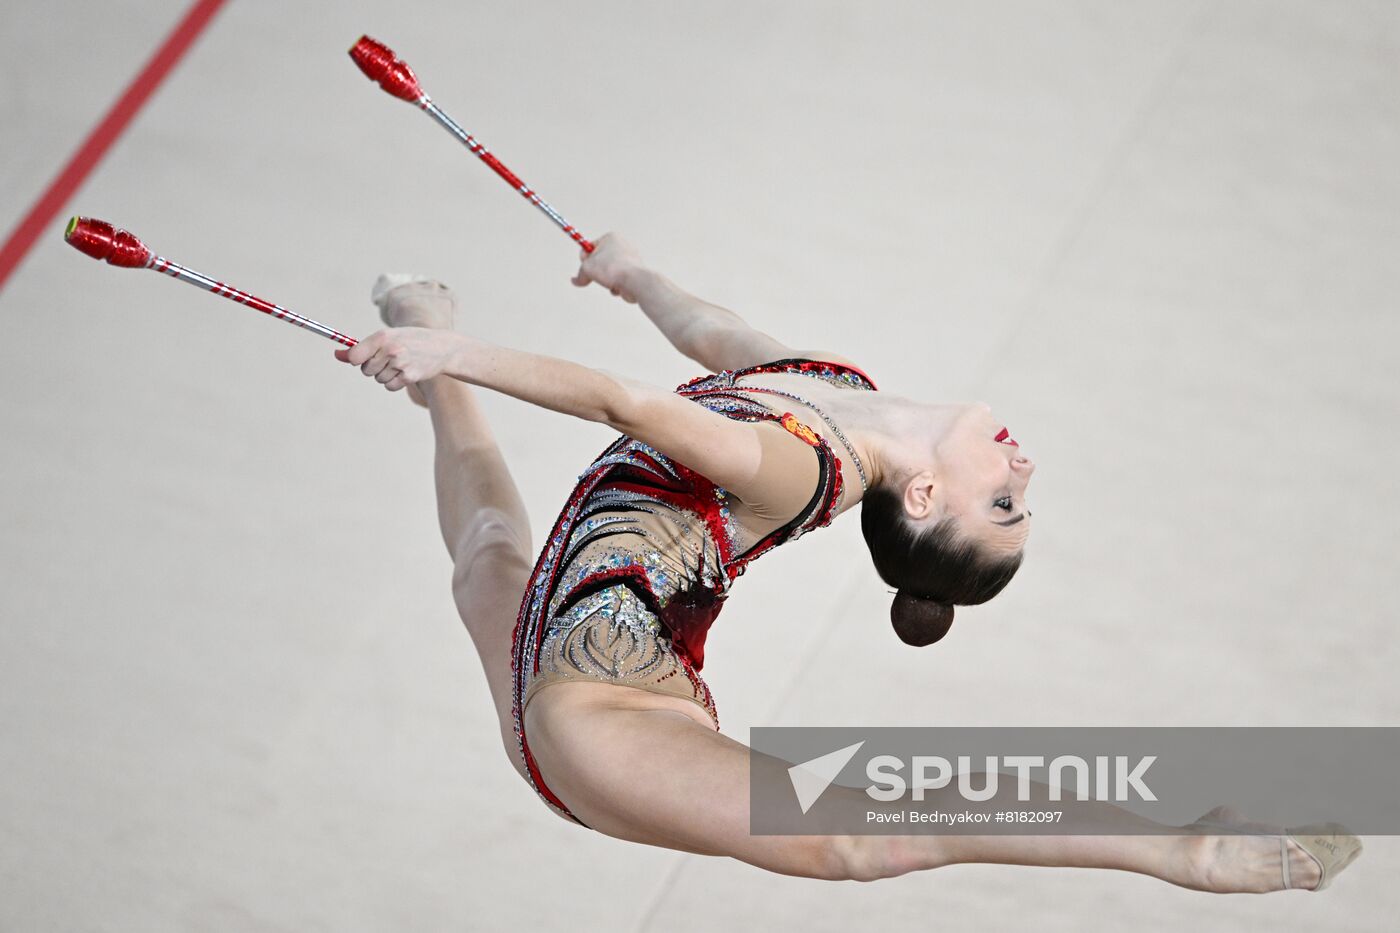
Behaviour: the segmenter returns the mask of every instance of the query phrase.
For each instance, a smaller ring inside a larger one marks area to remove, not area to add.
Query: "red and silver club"
[[[439,108],[421,88],[414,72],[385,45],[367,36],[363,36],[350,50],[349,55],[363,73],[391,95],[415,105],[431,116],[544,214],[587,252],[593,252],[594,245],[498,159]]]
[[[354,347],[358,341],[322,324],[157,255],[132,234],[101,220],[75,216],[69,222],[64,235],[66,242],[86,255],[119,267],[152,269],[308,330],[348,347]]]

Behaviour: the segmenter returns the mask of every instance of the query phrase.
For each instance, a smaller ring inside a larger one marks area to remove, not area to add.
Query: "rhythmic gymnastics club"
[[[152,269],[316,333],[348,347],[354,347],[358,341],[319,323],[157,255],[148,248],[133,234],[98,219],[75,216],[70,219],[64,235],[66,243],[91,257],[119,267]]]
[[[590,254],[595,246],[562,217],[558,212],[437,106],[421,88],[413,71],[386,46],[365,35],[349,51],[349,55],[362,72],[390,95],[413,104],[431,116],[491,168],[504,180],[553,221],[560,229]]]

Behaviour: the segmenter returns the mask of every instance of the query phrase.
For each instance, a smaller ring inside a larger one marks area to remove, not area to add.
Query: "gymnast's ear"
[[[908,519],[920,521],[941,515],[942,507],[938,494],[939,486],[936,475],[931,470],[923,470],[915,475],[906,482],[901,499],[901,503]]]
[[[891,606],[891,622],[896,633],[902,641],[912,646],[922,647],[935,643],[944,637],[950,629],[954,618],[954,607],[950,604],[914,595],[902,589],[896,594]]]

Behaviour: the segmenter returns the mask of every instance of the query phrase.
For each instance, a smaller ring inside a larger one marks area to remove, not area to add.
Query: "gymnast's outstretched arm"
[[[476,337],[439,329],[403,327],[381,330],[360,341],[355,348],[335,351],[337,359],[356,365],[391,391],[441,375],[490,389],[551,410],[609,426],[647,444],[742,498],[758,484],[766,447],[762,434],[775,428],[729,419],[665,389],[565,360],[495,345]],[[815,457],[810,462],[815,475]]]
[[[849,362],[842,356],[823,351],[801,351],[753,327],[732,311],[705,301],[686,292],[665,276],[647,267],[633,247],[616,234],[610,233],[598,239],[594,252],[583,254],[580,269],[572,281],[579,286],[597,283],[628,302],[637,304],[678,351],[713,372],[743,368],[784,358],[805,357],[844,363]]]

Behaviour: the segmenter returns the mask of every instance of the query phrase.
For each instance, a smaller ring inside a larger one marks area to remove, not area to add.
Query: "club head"
[[[64,236],[67,243],[90,257],[121,267],[137,268],[146,266],[153,254],[136,236],[107,222],[93,218],[74,216],[69,221]]]
[[[389,47],[365,35],[349,51],[349,55],[362,72],[390,95],[409,102],[416,102],[426,96],[422,91],[415,75],[406,63],[396,57]]]

